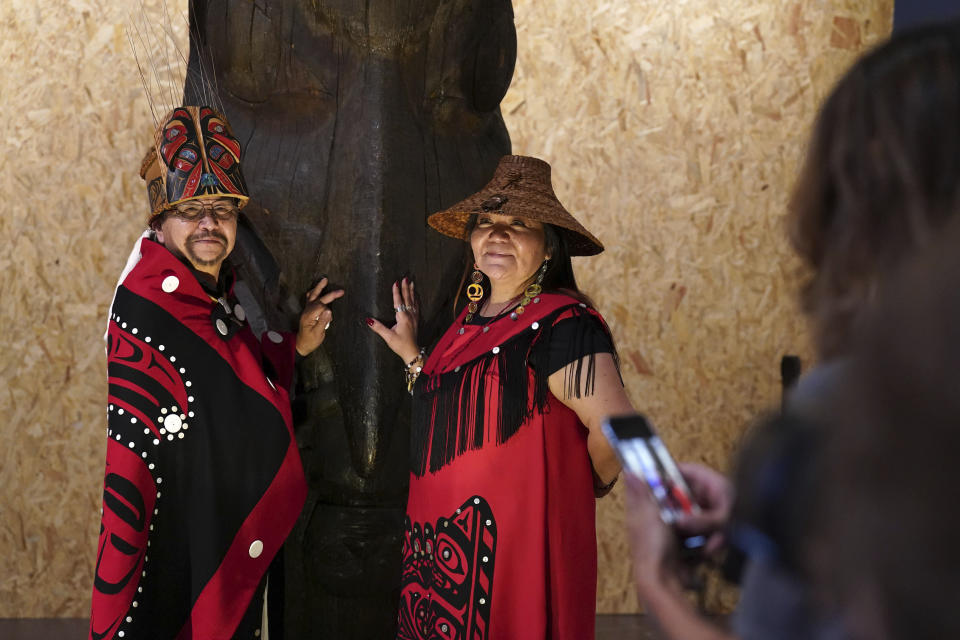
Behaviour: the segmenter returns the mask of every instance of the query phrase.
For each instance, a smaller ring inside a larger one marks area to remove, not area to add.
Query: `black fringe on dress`
[[[478,450],[490,441],[500,445],[509,440],[533,414],[547,410],[549,374],[530,366],[530,354],[536,344],[549,345],[556,318],[562,314],[593,317],[588,310],[579,306],[560,309],[539,321],[541,328],[536,331],[523,331],[501,344],[497,355],[489,352],[446,373],[420,377],[414,389],[411,436],[411,470],[418,478],[428,471],[435,472],[469,450]],[[584,330],[576,332],[574,339],[567,344],[569,362],[575,362],[574,366],[565,368],[565,391],[568,398],[593,395],[595,382],[595,353],[578,359],[577,354],[582,353],[588,325],[580,323]],[[528,374],[532,370],[534,378],[533,398],[529,398]],[[494,364],[499,375],[492,379],[487,375]],[[488,426],[496,429],[496,433],[487,433]]]

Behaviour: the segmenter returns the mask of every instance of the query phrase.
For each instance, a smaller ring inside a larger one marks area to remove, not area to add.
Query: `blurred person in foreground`
[[[956,472],[960,451],[960,395],[957,391],[960,349],[960,225],[953,221],[935,247],[919,256],[882,287],[876,305],[862,329],[849,364],[825,404],[822,446],[816,464],[818,470],[807,565],[825,600],[836,602],[854,639],[923,640],[960,637],[960,591],[956,584],[960,571],[960,518],[955,511],[960,495]]]
[[[791,242],[812,273],[800,296],[810,319],[821,364],[803,378],[788,400],[788,418],[766,423],[752,434],[739,458],[736,492],[722,475],[702,467],[690,476],[692,489],[705,504],[708,517],[677,523],[684,533],[724,534],[746,557],[740,604],[732,622],[733,633],[744,638],[849,638],[841,612],[819,601],[807,560],[811,512],[818,508],[818,467],[824,433],[816,427],[829,412],[827,399],[845,376],[854,339],[868,323],[870,304],[885,280],[907,260],[919,254],[939,236],[960,205],[960,27],[956,21],[902,33],[861,58],[840,81],[821,110],[792,202],[789,221]],[[672,567],[670,538],[641,488],[631,483],[632,512],[629,517],[640,599],[670,638],[726,637],[725,633],[702,620],[686,600]],[[736,494],[736,500],[718,501],[710,496]]]

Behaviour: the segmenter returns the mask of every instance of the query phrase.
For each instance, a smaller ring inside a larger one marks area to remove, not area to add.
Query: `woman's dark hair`
[[[926,244],[960,206],[960,22],[951,22],[902,33],[859,60],[839,82],[819,114],[805,162],[791,201],[789,222],[791,243],[812,272],[801,293],[804,310],[812,316],[819,354],[828,358],[843,352],[865,302],[870,299],[879,279],[913,250]]]
[[[562,292],[590,306],[594,305],[587,295],[580,291],[576,281],[566,238],[556,226],[544,223],[545,251],[551,257],[542,284],[544,292]],[[475,263],[469,238],[476,226],[478,216],[472,215],[469,219],[465,228],[466,243],[463,272],[455,297],[455,316],[467,301],[463,294],[465,285],[470,282],[470,277],[474,270]],[[481,284],[484,291],[484,298],[489,294],[491,286],[488,277],[484,274]],[[532,283],[536,277],[535,273],[528,284]]]

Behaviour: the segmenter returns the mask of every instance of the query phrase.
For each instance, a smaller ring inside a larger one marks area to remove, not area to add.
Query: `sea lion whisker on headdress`
[[[148,11],[140,0],[138,17],[131,15],[126,24],[127,38],[135,58],[154,123],[153,145],[141,164],[140,175],[146,182],[150,211],[148,222],[152,223],[162,213],[180,202],[207,197],[223,197],[235,199],[241,209],[249,199],[246,182],[240,168],[241,147],[224,114],[216,89],[216,75],[213,61],[203,46],[197,44],[188,52],[199,59],[192,72],[184,47],[178,45],[171,12],[166,2],[162,2],[163,17],[155,23],[148,23]],[[184,95],[199,96],[201,104],[184,104]],[[184,14],[183,19],[188,31],[195,28]],[[199,33],[193,42],[200,42]]]
[[[125,28],[125,34],[131,49],[133,53],[138,72],[143,86],[146,87],[146,80],[140,60],[135,48],[130,31]],[[148,106],[151,113],[152,120],[156,125],[157,118],[152,104],[148,99]]]
[[[155,129],[162,124],[162,117],[173,109],[184,104],[184,95],[197,96],[199,104],[208,105],[214,110],[222,114],[224,110],[218,91],[216,71],[212,57],[206,54],[205,46],[195,45],[192,51],[178,44],[179,36],[169,7],[165,1],[161,2],[163,14],[161,21],[148,22],[148,11],[142,0],[138,0],[138,13],[129,15],[125,25],[127,40],[135,59],[143,88],[148,102]],[[194,43],[199,43],[201,39],[185,14],[180,14],[187,32],[191,33]],[[198,63],[192,71],[188,54],[197,55]]]

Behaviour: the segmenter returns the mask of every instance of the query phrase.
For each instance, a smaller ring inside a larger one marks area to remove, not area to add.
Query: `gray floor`
[[[87,632],[87,619],[60,618],[62,619],[0,619],[0,640],[83,640]],[[658,637],[644,616],[640,615],[597,615],[596,640],[652,640]]]
[[[598,615],[596,625],[596,640],[654,640],[660,637],[655,631],[651,622],[645,615]]]

